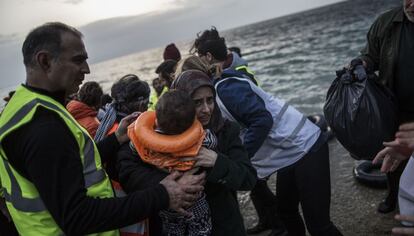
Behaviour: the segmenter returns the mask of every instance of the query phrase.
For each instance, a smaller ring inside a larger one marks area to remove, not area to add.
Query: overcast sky
[[[179,8],[186,8],[196,5],[202,8],[207,8],[212,10],[227,5],[229,13],[243,14],[247,22],[257,21],[259,19],[266,19],[336,2],[341,0],[239,0],[235,1],[231,0],[132,0],[0,0],[0,34],[5,35],[16,33],[25,33],[33,27],[48,21],[61,21],[74,26],[80,26],[97,20],[121,16],[136,15],[152,12],[161,12]]]
[[[4,79],[0,80],[0,88],[22,82],[24,78],[24,68],[22,64],[21,45],[25,35],[33,28],[46,22],[53,21],[60,21],[79,28],[85,34],[86,46],[91,57],[90,62],[92,63],[150,48],[163,46],[165,43],[191,39],[196,33],[213,25],[222,30],[294,13],[338,2],[342,0],[0,0],[0,70]],[[102,48],[109,49],[116,48],[113,50],[102,50]],[[131,45],[133,39],[136,45]]]

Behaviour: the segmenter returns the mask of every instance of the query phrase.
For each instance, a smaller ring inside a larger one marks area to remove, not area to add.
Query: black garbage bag
[[[366,73],[361,60],[357,59],[351,62],[351,67],[337,72],[337,77],[333,82],[328,91],[324,110],[325,118],[339,141],[350,153],[353,158],[360,160],[372,160],[375,156],[383,147],[382,142],[393,140],[398,127],[397,106],[396,99],[390,90],[378,82],[378,79],[375,73]]]

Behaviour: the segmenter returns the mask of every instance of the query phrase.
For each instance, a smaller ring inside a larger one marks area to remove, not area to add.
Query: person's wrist
[[[116,132],[115,130],[115,135],[117,140],[120,145],[126,142],[127,140],[124,136],[126,135],[121,135],[118,130]]]

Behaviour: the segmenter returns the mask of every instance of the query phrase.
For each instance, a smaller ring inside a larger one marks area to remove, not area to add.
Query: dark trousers
[[[280,223],[277,217],[277,199],[275,195],[269,188],[266,180],[258,179],[254,188],[251,190],[250,195],[253,204],[257,212],[259,220],[259,224],[263,224],[265,226],[269,228],[276,228],[280,226]]]
[[[277,174],[277,181],[276,186],[278,202],[278,213],[284,224],[290,236],[305,236],[305,227],[298,208],[300,202],[302,209],[307,229],[312,236],[325,236],[342,235],[330,219],[330,202],[331,192],[330,179],[329,152],[328,145],[324,140],[322,144],[318,144],[319,139],[309,153],[296,163],[292,165],[279,170]],[[314,147],[319,145],[319,148]]]
[[[400,178],[408,162],[408,160],[404,160],[406,161],[401,162],[397,169],[395,171],[389,172],[387,174],[388,196],[385,199],[386,204],[392,206],[393,206],[397,203],[398,199],[399,184]]]

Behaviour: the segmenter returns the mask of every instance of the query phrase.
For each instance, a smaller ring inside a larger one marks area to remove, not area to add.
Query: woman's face
[[[193,101],[194,101],[196,108],[196,115],[198,119],[203,126],[205,126],[209,124],[214,108],[214,97],[213,93],[212,88],[204,86],[206,87],[201,87],[196,90],[195,91],[192,96]]]

